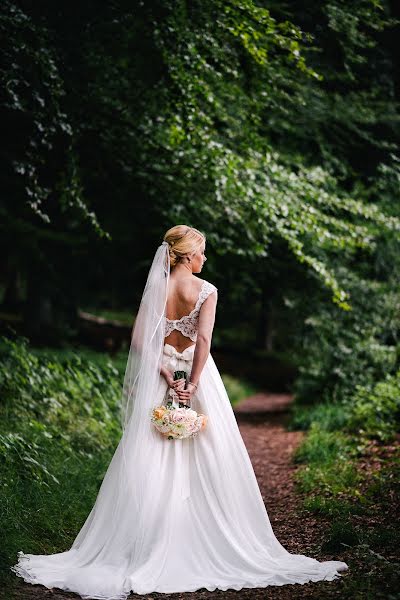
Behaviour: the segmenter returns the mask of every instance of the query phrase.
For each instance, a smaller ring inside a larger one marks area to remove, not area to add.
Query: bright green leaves
[[[400,222],[360,196],[342,190],[339,182],[326,168],[308,166],[301,155],[277,152],[268,137],[269,130],[278,128],[291,139],[294,101],[307,110],[307,98],[301,95],[307,80],[321,79],[317,73],[305,64],[304,54],[313,37],[288,20],[279,22],[264,8],[250,1],[203,2],[199,11],[197,5],[175,4],[157,27],[157,37],[172,84],[163,88],[166,93],[163,118],[153,130],[152,141],[160,149],[157,153],[158,193],[175,199],[172,205],[163,207],[164,214],[173,222],[187,220],[205,229],[209,238],[218,241],[218,253],[235,253],[250,257],[266,257],[273,237],[283,240],[289,252],[332,292],[333,301],[345,311],[351,308],[349,293],[340,284],[333,265],[338,254],[345,260],[360,250],[368,254],[375,249],[375,236],[383,230],[398,230]],[[354,124],[372,119],[367,104],[363,113]],[[273,123],[280,114],[279,125]],[[351,112],[351,104],[345,109]]]

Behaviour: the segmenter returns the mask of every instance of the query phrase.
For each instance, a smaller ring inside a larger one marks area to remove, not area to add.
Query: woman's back
[[[215,286],[207,281],[194,277],[184,277],[176,278],[171,277],[169,284],[168,295],[166,309],[166,331],[165,342],[175,347],[178,352],[181,352],[196,342],[197,332],[197,327],[199,312],[202,304],[209,294],[216,290]]]

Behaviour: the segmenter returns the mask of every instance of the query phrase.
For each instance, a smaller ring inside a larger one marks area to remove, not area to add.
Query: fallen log
[[[107,319],[78,309],[78,319],[79,339],[84,343],[98,350],[109,352],[113,354],[124,348],[129,348],[132,326],[113,319]]]

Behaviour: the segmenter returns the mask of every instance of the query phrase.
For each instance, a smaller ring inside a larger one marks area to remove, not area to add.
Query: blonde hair
[[[163,240],[169,244],[170,264],[171,268],[181,261],[185,255],[194,253],[200,248],[204,240],[205,243],[206,238],[204,234],[198,230],[192,227],[184,225],[176,225],[168,230],[165,234]]]

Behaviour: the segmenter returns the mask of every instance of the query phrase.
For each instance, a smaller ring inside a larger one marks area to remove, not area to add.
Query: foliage
[[[331,435],[334,441],[338,432],[355,433],[359,439],[369,438],[387,442],[394,440],[400,428],[400,375],[398,370],[394,375],[387,375],[383,380],[371,385],[356,385],[354,393],[345,402],[327,403],[317,404],[310,407],[295,406],[290,427],[296,429],[303,429],[312,431],[317,426],[320,431],[326,432],[327,436]],[[326,452],[327,440],[324,440],[320,451]],[[308,441],[301,451],[307,453]]]
[[[296,405],[292,413],[291,421],[289,425],[291,429],[309,430],[313,423],[318,423],[318,426],[324,431],[330,432],[333,431],[340,431],[349,420],[349,415],[348,406],[342,403],[328,402],[326,403],[318,403],[307,407]]]
[[[89,210],[83,198],[76,155],[73,145],[74,132],[70,115],[64,112],[66,91],[58,54],[50,31],[42,23],[36,22],[17,3],[7,0],[3,4],[0,19],[0,29],[7,44],[3,46],[4,60],[1,76],[4,85],[1,111],[8,131],[13,140],[12,153],[6,153],[7,171],[4,178],[8,188],[7,206],[2,208],[2,215],[13,216],[13,226],[18,231],[27,230],[38,235],[41,221],[29,219],[25,205],[45,224],[50,224],[49,210],[55,199],[62,213],[75,208],[75,219],[80,212],[83,219],[88,219],[99,234],[104,235],[94,213]]]
[[[388,162],[389,155],[398,153],[399,110],[393,73],[396,69],[395,47],[396,27],[398,23],[388,1],[356,0],[350,3],[339,0],[329,0],[311,4],[301,0],[295,3],[272,2],[271,12],[278,18],[295,15],[295,22],[312,36],[312,42],[305,50],[304,54],[307,64],[321,75],[321,81],[314,81],[298,78],[293,94],[287,93],[275,107],[273,118],[268,121],[277,147],[307,156],[324,164],[327,169],[336,173],[342,181],[351,186],[357,181],[373,177],[379,164]]]
[[[257,392],[255,386],[248,382],[237,378],[231,375],[223,374],[222,377],[225,388],[230,401],[233,406],[245,398]]]
[[[25,341],[2,339],[1,356],[0,388],[2,399],[1,411],[4,430],[1,437],[3,458],[15,467],[18,462],[22,473],[44,484],[51,473],[46,465],[38,462],[43,451],[56,447],[65,454],[78,453],[82,458],[100,450],[107,450],[118,435],[116,419],[120,389],[120,374],[110,362],[97,365],[73,353],[63,361],[44,354],[39,357],[30,352]]]
[[[2,338],[0,346],[0,454],[2,466],[0,474],[0,499],[2,528],[4,543],[1,550],[1,569],[7,572],[18,551],[23,547],[37,553],[52,553],[71,544],[76,533],[89,512],[119,436],[117,413],[122,373],[104,356],[94,362],[93,354],[88,358],[73,351],[58,353],[42,350],[35,354],[23,339],[13,341]]]
[[[395,375],[387,377],[373,386],[358,386],[355,395],[350,401],[351,409],[348,427],[352,429],[362,436],[366,436],[384,441],[391,441],[400,429],[400,370]]]
[[[204,230],[217,255],[210,270],[215,271],[219,255],[234,269],[236,256],[254,265],[261,261],[264,274],[271,270],[267,258],[278,248],[283,264],[298,261],[304,281],[308,271],[330,291],[336,304],[346,310],[353,304],[339,270],[340,263],[357,258],[369,261],[381,231],[399,231],[398,215],[380,204],[380,194],[370,195],[370,189],[379,178],[379,166],[396,167],[398,116],[393,73],[397,62],[387,36],[395,25],[387,3],[357,0],[355,7],[335,0],[314,4],[271,2],[266,8],[250,0],[131,3],[121,0],[108,5],[83,4],[75,14],[65,3],[47,4],[45,14],[40,6],[6,0],[0,24],[7,35],[3,112],[11,131],[20,131],[21,140],[3,149],[8,169],[6,202],[1,212],[8,225],[5,249],[10,251],[10,270],[24,279],[33,277],[29,262],[34,261],[38,294],[47,297],[42,280],[63,291],[68,286],[75,304],[93,285],[108,298],[112,289],[118,309],[132,302],[128,292],[147,269],[150,252],[167,222],[187,222]],[[106,231],[113,237],[113,246],[96,240],[90,230],[106,238]],[[258,280],[248,275],[257,295]],[[61,292],[52,301],[60,302]]]
[[[369,441],[365,442],[338,431],[325,432],[315,420],[304,443],[296,452],[296,460],[301,465],[296,475],[299,488],[304,494],[303,506],[305,510],[322,515],[330,525],[321,545],[321,550],[345,561],[350,565],[352,576],[343,579],[340,597],[345,599],[356,598],[395,598],[397,593],[399,531],[396,527],[397,513],[400,497],[400,457],[398,445],[383,447]]]
[[[350,309],[348,297],[329,262],[329,253],[336,251],[348,257],[357,247],[370,252],[374,249],[374,237],[380,227],[399,230],[399,219],[382,213],[378,207],[342,190],[336,178],[320,165],[310,167],[297,155],[288,157],[271,147],[262,118],[282,94],[284,87],[289,95],[304,76],[318,79],[314,70],[300,68],[301,75],[293,72],[291,56],[275,50],[283,42],[274,34],[281,27],[267,10],[252,10],[252,3],[231,3],[225,9],[243,34],[236,43],[231,37],[232,31],[217,14],[224,11],[223,6],[202,3],[202,10],[180,8],[167,11],[157,29],[157,41],[162,51],[167,74],[163,82],[165,114],[142,128],[146,138],[151,138],[151,152],[157,149],[157,160],[151,173],[142,170],[151,192],[161,198],[167,197],[170,184],[174,181],[174,203],[171,207],[163,203],[164,214],[172,221],[180,221],[188,215],[207,231],[208,237],[220,254],[237,253],[247,258],[266,257],[272,241],[283,239],[289,253],[308,267],[333,293],[333,299],[341,308]],[[257,38],[257,45],[252,57],[262,55],[262,47],[270,46],[269,61],[257,60],[253,63],[246,60],[249,39]],[[302,38],[300,29],[285,23],[290,36],[298,40]],[[293,47],[295,55],[301,56],[299,43],[287,40],[285,46]],[[151,189],[154,171],[157,176],[157,190]],[[265,20],[274,25],[265,29]],[[229,67],[225,62],[229,47]]]
[[[398,263],[389,238],[384,243],[384,253],[380,250],[375,264],[358,266],[364,277],[351,278],[356,309],[350,313],[333,316],[331,308],[319,304],[319,314],[307,316],[307,326],[312,328],[304,340],[302,369],[295,386],[298,394],[291,426],[308,429],[307,437],[296,453],[296,460],[302,465],[296,475],[300,491],[305,493],[304,508],[328,518],[331,528],[322,545],[322,550],[336,555],[342,551],[353,572],[353,577],[344,579],[340,597],[391,598],[396,587],[398,533],[395,527],[395,517],[399,502],[399,456],[397,439],[400,421],[399,400],[399,296],[395,284]],[[375,280],[364,278],[368,272],[374,272]]]
[[[295,461],[307,464],[298,472],[297,477],[301,490],[307,493],[307,499],[303,502],[306,509],[320,513],[330,515],[336,514],[340,503],[340,514],[343,515],[350,510],[354,512],[358,510],[352,506],[351,501],[359,498],[358,486],[360,479],[352,459],[354,450],[348,438],[338,432],[327,432],[321,429],[316,421],[311,428],[304,442],[298,449],[295,455]],[[341,500],[340,496],[343,492],[347,492],[346,501]]]
[[[346,313],[338,311],[326,302],[320,302],[318,297],[307,306],[307,313],[303,311],[304,319],[295,334],[296,355],[300,373],[294,387],[298,404],[343,402],[352,397],[357,385],[371,385],[383,379],[385,375],[395,373],[399,365],[399,337],[400,325],[399,314],[400,296],[394,282],[397,273],[393,272],[393,280],[387,283],[354,276],[342,269],[343,277],[353,299],[354,310]]]

